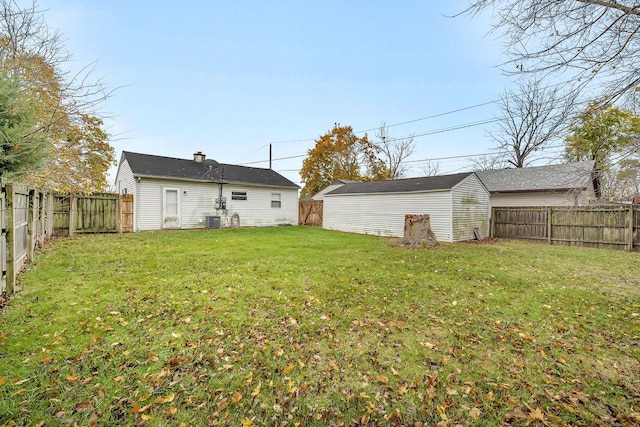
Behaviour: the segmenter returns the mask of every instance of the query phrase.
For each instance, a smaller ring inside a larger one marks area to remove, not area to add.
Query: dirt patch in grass
[[[483,245],[496,244],[501,242],[502,240],[498,238],[486,237],[482,238],[484,239],[476,239],[466,240],[461,243],[474,244]]]

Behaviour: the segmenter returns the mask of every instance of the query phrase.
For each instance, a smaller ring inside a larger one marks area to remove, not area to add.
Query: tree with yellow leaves
[[[313,148],[308,151],[308,155],[304,160],[300,175],[305,185],[302,191],[302,197],[310,197],[328,185],[335,179],[344,179],[366,181],[388,178],[388,169],[383,161],[378,157],[379,149],[369,140],[367,135],[360,137],[355,135],[351,126],[340,126],[337,122],[331,131],[320,137]]]
[[[33,125],[32,133],[48,141],[46,157],[40,170],[27,170],[20,178],[25,182],[43,189],[65,192],[90,192],[103,190],[107,186],[106,175],[109,168],[115,161],[115,151],[109,143],[109,134],[103,129],[103,120],[95,114],[96,106],[108,96],[100,82],[91,83],[90,69],[83,69],[77,74],[69,74],[63,71],[63,66],[69,62],[70,56],[64,47],[59,33],[50,31],[35,0],[28,7],[20,8],[13,0],[0,0],[0,70],[21,84],[23,96],[34,102],[37,121]]]

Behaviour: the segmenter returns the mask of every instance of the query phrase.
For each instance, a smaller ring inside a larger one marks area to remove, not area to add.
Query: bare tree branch
[[[498,123],[498,130],[488,133],[490,138],[497,143],[496,149],[506,153],[506,161],[514,167],[524,167],[529,163],[529,159],[532,154],[542,150],[551,142],[560,137],[567,127],[567,123],[573,111],[575,100],[575,95],[563,95],[558,88],[543,88],[538,80],[519,84],[517,92],[507,91],[503,94],[499,102],[502,113],[502,118]]]
[[[382,156],[387,169],[388,179],[398,179],[404,177],[406,171],[406,167],[402,162],[412,155],[414,150],[414,140],[413,136],[401,138],[392,138],[389,134],[388,129],[383,122],[375,136],[380,140],[376,145]]]
[[[640,88],[640,3],[636,0],[585,0],[569,1],[547,0],[471,0],[469,6],[463,13],[474,16],[486,11],[492,11],[494,18],[494,24],[490,32],[499,32],[499,36],[505,41],[505,50],[510,59],[503,66],[508,75],[536,74],[540,77],[552,75],[571,82],[577,90],[594,85],[610,100],[633,97]]]

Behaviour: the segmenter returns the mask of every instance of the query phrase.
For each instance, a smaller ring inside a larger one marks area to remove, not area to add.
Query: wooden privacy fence
[[[28,262],[32,261],[35,249],[51,237],[53,229],[52,217],[53,207],[53,199],[51,194],[31,189],[24,185],[18,184],[2,184],[0,193],[0,222],[2,226],[0,237],[0,263],[1,267],[0,292],[13,293],[17,274],[24,266]]]
[[[299,212],[298,217],[299,221],[299,225],[322,226],[323,222],[323,200],[312,200],[299,200]]]
[[[520,239],[540,241],[552,244],[559,244],[635,251],[640,250],[640,206],[636,205],[627,206],[565,207],[492,207],[491,224],[491,237]]]
[[[109,232],[133,232],[133,196],[108,193],[78,196],[57,195],[32,189],[22,184],[4,183],[0,187],[0,293],[5,292],[9,294],[14,292],[17,273],[29,262],[33,260],[35,249],[40,246],[54,234],[63,234]]]
[[[110,193],[102,193],[87,195],[54,195],[53,224],[54,231],[58,234],[72,235],[76,233],[105,233],[128,232],[133,231],[133,195],[129,194],[125,195]]]

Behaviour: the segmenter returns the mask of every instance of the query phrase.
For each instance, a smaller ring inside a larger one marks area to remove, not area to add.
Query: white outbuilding
[[[404,233],[404,222],[406,214],[429,214],[432,228],[438,241],[445,242],[452,242],[475,239],[474,229],[478,228],[484,236],[488,235],[490,212],[490,199],[489,192],[474,172],[447,175],[393,180],[347,183],[325,194],[323,210],[323,228],[340,231],[394,237],[402,237]]]

